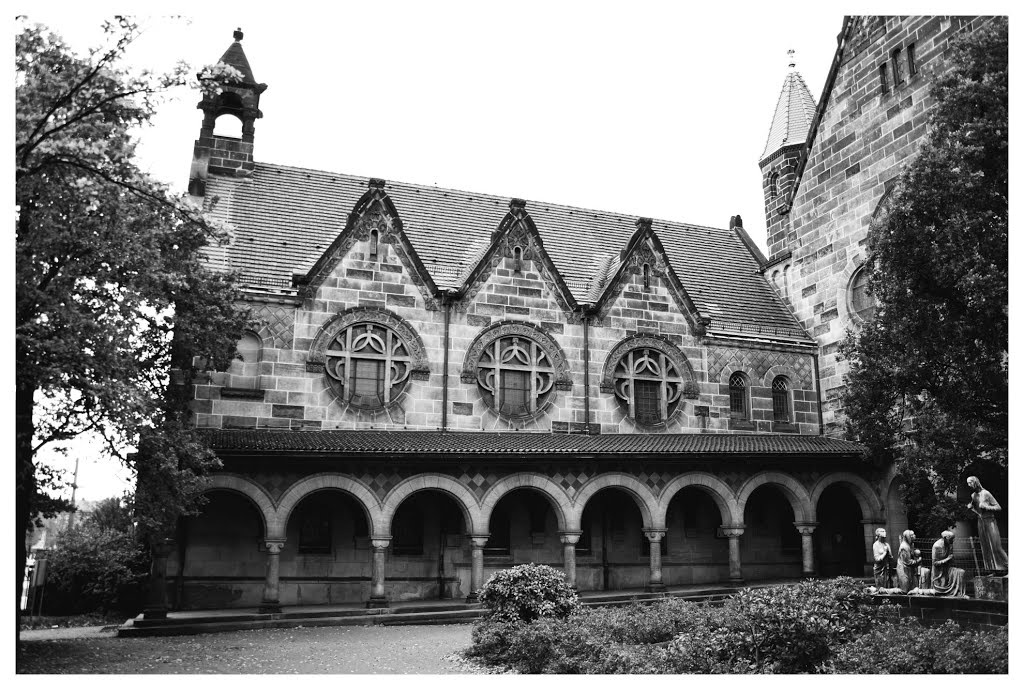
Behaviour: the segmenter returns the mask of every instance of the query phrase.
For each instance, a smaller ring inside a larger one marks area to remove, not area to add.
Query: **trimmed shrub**
[[[978,631],[963,631],[956,622],[949,621],[938,627],[923,626],[917,619],[910,618],[894,623],[886,622],[880,623],[857,639],[839,647],[831,660],[819,668],[820,672],[834,673],[897,674],[1007,674],[1009,669],[1008,628],[1002,628]]]
[[[492,575],[482,588],[480,594],[480,601],[489,611],[488,618],[509,623],[530,622],[540,618],[565,618],[579,609],[579,598],[576,592],[566,581],[563,572],[548,566],[530,563],[499,571]]]

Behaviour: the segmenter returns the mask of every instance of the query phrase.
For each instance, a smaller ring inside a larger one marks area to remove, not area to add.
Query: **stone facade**
[[[890,185],[916,153],[925,134],[932,104],[929,89],[935,77],[948,69],[945,57],[951,39],[984,23],[985,17],[894,17],[849,17],[841,38],[840,56],[826,87],[827,102],[819,104],[818,121],[783,230],[769,235],[770,260],[765,272],[771,276],[782,270],[776,284],[809,334],[819,343],[823,422],[827,434],[842,435],[841,395],[847,368],[837,349],[848,330],[858,328],[859,319],[850,306],[850,282],[865,259],[865,244],[869,226],[878,213]],[[885,85],[879,71],[885,66]]]

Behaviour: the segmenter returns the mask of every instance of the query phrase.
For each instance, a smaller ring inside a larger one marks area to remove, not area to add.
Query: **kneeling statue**
[[[937,596],[966,597],[965,569],[953,567],[954,558],[952,547],[955,537],[952,530],[944,530],[940,539],[934,543],[932,550],[932,588]]]

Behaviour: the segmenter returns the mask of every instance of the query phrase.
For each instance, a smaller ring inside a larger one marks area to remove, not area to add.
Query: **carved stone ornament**
[[[314,338],[306,365],[307,371],[322,370],[328,383],[340,401],[358,408],[373,409],[386,408],[398,403],[410,378],[422,380],[423,375],[429,376],[429,366],[424,345],[417,333],[400,317],[382,309],[356,308],[345,310],[325,324]]]
[[[571,390],[572,382],[566,357],[557,342],[543,331],[527,323],[506,321],[495,324],[482,332],[468,349],[460,379],[468,383],[477,382],[487,406],[503,417],[516,418],[530,417],[541,414],[549,401],[552,388]]]
[[[694,372],[685,355],[671,343],[661,338],[649,335],[634,335],[622,340],[612,349],[607,358],[600,386],[603,393],[613,393],[632,419],[638,423],[650,425],[666,423],[675,416],[688,385],[696,385]]]

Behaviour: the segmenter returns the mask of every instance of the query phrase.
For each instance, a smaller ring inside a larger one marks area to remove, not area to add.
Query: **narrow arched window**
[[[518,246],[514,248],[513,257],[513,270],[517,273],[521,272],[522,268],[522,248]]]
[[[908,77],[913,77],[917,72],[916,55],[915,44],[909,44],[906,48],[907,69]]]
[[[889,93],[889,89],[887,69],[887,65],[884,63],[879,66],[879,77],[880,91],[882,95],[886,95]]]
[[[770,197],[775,198],[778,194],[778,188],[779,172],[774,172],[770,175],[769,182]]]
[[[735,419],[747,419],[749,414],[748,395],[748,388],[745,375],[739,372],[731,374],[729,382],[730,404],[730,416]]]
[[[901,62],[901,48],[896,48],[892,53],[891,59],[892,61],[892,65],[893,85],[897,86],[903,83],[903,78]]]
[[[785,265],[783,269],[783,296],[788,299],[789,295],[789,285],[788,274],[790,267],[789,265]]]
[[[258,373],[261,349],[262,344],[258,336],[250,332],[245,332],[236,344],[236,357],[232,362],[228,372],[230,376],[229,388],[248,389],[259,389],[259,378]]]
[[[789,384],[786,378],[782,376],[778,376],[773,380],[772,387],[773,417],[775,422],[791,422],[791,410],[789,392]]]
[[[368,253],[371,258],[375,258],[378,253],[378,242],[379,238],[377,230],[371,230],[369,240],[369,248]]]
[[[650,290],[651,279],[650,268],[649,264],[643,264],[643,286],[644,290]]]

